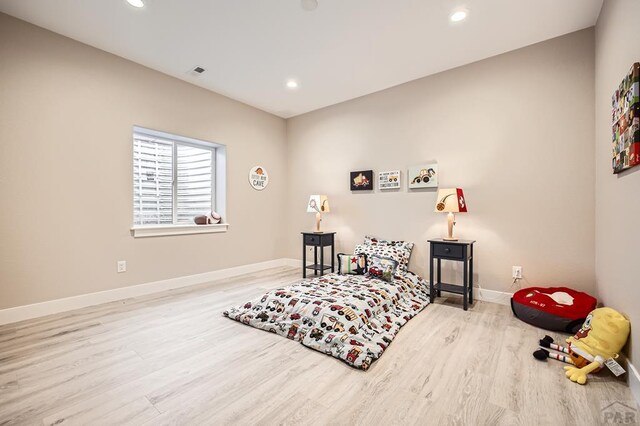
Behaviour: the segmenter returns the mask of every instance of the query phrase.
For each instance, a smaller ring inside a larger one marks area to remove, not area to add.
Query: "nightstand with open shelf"
[[[335,232],[302,232],[303,240],[303,254],[302,258],[303,266],[303,278],[306,278],[307,269],[313,270],[315,275],[323,275],[325,270],[331,270],[333,273],[335,269],[335,242],[334,240]],[[314,246],[314,263],[311,265],[306,265],[306,252],[307,246]],[[331,265],[324,265],[324,249],[329,246],[331,247]]]
[[[468,305],[473,303],[473,253],[475,240],[458,240],[434,239],[428,241],[430,244],[430,262],[429,269],[430,299],[432,303],[435,299],[436,295],[441,298],[441,291],[463,295],[463,307],[466,312]],[[442,282],[441,273],[441,260],[447,260],[463,262],[463,281],[462,285],[451,284]],[[434,282],[434,260],[437,260],[436,273],[436,282]]]

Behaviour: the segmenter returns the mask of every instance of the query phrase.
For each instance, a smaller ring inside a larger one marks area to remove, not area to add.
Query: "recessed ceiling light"
[[[289,89],[297,89],[299,85],[297,81],[295,80],[288,80],[286,83],[286,87]]]
[[[309,11],[315,10],[318,6],[318,1],[316,0],[301,0],[301,6],[304,10]]]
[[[467,11],[463,10],[459,10],[455,12],[450,16],[450,21],[453,22],[459,22],[464,20],[467,16]]]
[[[132,6],[137,8],[141,8],[144,7],[144,3],[143,0],[127,0],[128,3]]]

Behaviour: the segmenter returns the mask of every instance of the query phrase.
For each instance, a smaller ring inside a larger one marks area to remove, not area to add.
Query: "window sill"
[[[190,224],[186,224],[184,225],[172,225],[150,226],[140,226],[131,228],[131,235],[135,238],[154,237],[180,235],[215,233],[227,232],[229,224],[194,225]]]

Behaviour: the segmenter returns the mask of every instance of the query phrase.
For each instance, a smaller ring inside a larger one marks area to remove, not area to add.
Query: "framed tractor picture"
[[[438,164],[435,162],[409,168],[407,176],[407,180],[409,189],[432,188],[438,187]]]
[[[640,63],[635,63],[621,83],[612,98],[612,165],[613,173],[619,173],[640,164]]]

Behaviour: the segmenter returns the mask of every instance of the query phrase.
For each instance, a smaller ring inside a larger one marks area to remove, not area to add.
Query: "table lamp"
[[[434,212],[448,212],[448,236],[443,240],[456,241],[458,239],[453,237],[453,227],[455,223],[455,218],[454,213],[463,212],[467,212],[467,207],[462,188],[450,188],[448,189],[439,189]]]
[[[320,227],[321,217],[321,213],[326,213],[330,212],[329,204],[328,199],[326,195],[311,195],[308,202],[307,211],[309,213],[316,213],[316,228],[315,233],[321,233]]]

